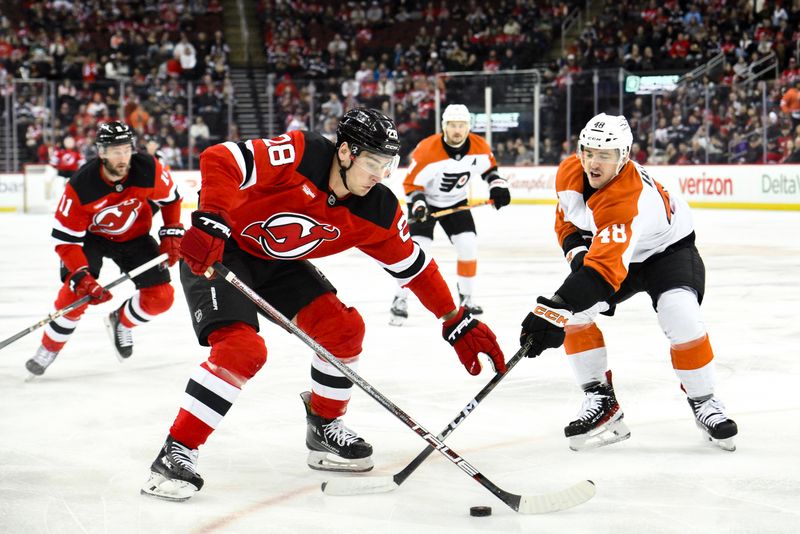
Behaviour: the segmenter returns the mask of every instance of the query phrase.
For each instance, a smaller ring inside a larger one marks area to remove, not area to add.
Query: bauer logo
[[[242,235],[255,240],[267,255],[281,259],[296,259],[308,254],[319,246],[325,241],[332,241],[338,238],[341,233],[337,227],[326,224],[321,224],[307,216],[294,213],[277,213],[265,221],[258,221],[250,224],[242,231]]]
[[[123,234],[131,228],[136,221],[141,204],[139,200],[134,198],[117,205],[110,206],[97,212],[92,219],[92,223],[88,226],[88,232],[113,235],[118,235]]]

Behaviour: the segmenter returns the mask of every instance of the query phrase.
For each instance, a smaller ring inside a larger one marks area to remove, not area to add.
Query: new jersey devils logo
[[[104,208],[96,213],[93,218],[88,230],[93,233],[102,233],[114,235],[122,234],[131,228],[137,218],[140,206],[140,200],[133,198],[127,200],[122,203]]]
[[[337,227],[330,225],[324,225],[306,216],[294,213],[277,213],[265,221],[258,221],[250,224],[242,231],[243,235],[255,240],[268,255],[282,259],[295,259],[307,254],[316,248],[324,241],[332,241],[339,237],[340,231]]]

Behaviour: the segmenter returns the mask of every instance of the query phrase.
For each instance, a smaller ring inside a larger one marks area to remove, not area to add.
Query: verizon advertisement
[[[692,166],[647,166],[650,176],[663,184],[671,194],[679,194],[695,207],[780,210],[800,210],[800,165],[696,165]],[[500,167],[500,174],[509,181],[513,203],[553,203],[555,199],[555,179],[557,167],[552,166],[534,167]],[[0,211],[13,211],[22,210],[24,205],[24,178],[21,174],[0,174]],[[183,195],[185,208],[195,208],[200,182],[199,171],[174,171],[172,175]],[[387,184],[399,198],[404,199],[402,183],[407,170],[402,168],[397,170]],[[471,197],[476,200],[488,198],[488,187],[483,181],[471,181]]]

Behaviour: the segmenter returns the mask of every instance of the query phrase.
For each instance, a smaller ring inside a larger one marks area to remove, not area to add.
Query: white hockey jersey
[[[418,191],[424,192],[427,203],[436,208],[446,208],[466,199],[468,195],[467,183],[474,177],[483,177],[498,166],[487,142],[480,136],[470,133],[466,142],[470,144],[466,150],[459,150],[455,158],[448,154],[448,149],[452,152],[454,149],[446,148],[442,134],[431,135],[420,142],[411,155],[411,162],[404,183],[404,189],[407,197]]]

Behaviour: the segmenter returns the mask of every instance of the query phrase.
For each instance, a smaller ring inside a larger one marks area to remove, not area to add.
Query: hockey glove
[[[159,250],[160,254],[166,253],[168,256],[168,265],[171,266],[175,264],[180,257],[180,245],[185,233],[183,226],[179,224],[160,227],[158,234],[160,241],[160,246]]]
[[[572,249],[568,251],[566,255],[566,259],[570,266],[571,272],[575,272],[582,267],[584,258],[588,252],[588,248],[584,246],[580,246]]]
[[[180,254],[193,273],[197,275],[202,275],[216,262],[222,259],[225,243],[230,236],[231,231],[230,226],[223,215],[215,212],[195,211],[192,215],[192,227],[187,230],[180,244]]]
[[[424,193],[419,192],[412,195],[409,200],[409,220],[416,222],[423,222],[427,219],[429,212],[429,208],[427,202],[426,202]]]
[[[497,210],[509,204],[511,199],[506,180],[498,177],[492,180],[489,184],[489,193],[490,199]]]
[[[89,304],[95,305],[112,300],[112,294],[100,285],[94,277],[90,273],[87,267],[76,270],[70,277],[68,281],[70,289],[78,298],[82,298],[86,296],[90,296]]]
[[[520,343],[523,347],[528,339],[532,339],[531,347],[526,356],[535,357],[548,348],[557,348],[563,344],[565,337],[564,328],[567,324],[571,313],[563,303],[558,303],[543,297],[538,297],[534,311],[528,314],[522,324],[522,329],[520,337]]]
[[[506,367],[502,351],[497,343],[495,334],[483,323],[477,320],[462,306],[454,318],[443,322],[443,336],[455,349],[461,362],[471,375],[478,375],[482,368],[478,357],[478,353],[484,353],[490,356],[495,372],[506,372]]]

